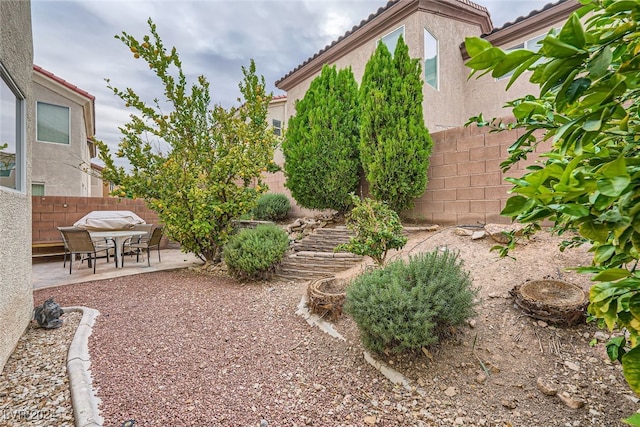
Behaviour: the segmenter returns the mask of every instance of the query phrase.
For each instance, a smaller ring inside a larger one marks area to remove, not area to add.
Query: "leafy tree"
[[[466,39],[466,47],[472,59],[466,64],[475,71],[491,72],[494,78],[513,72],[509,85],[526,70],[533,70],[529,80],[540,87],[540,96],[528,96],[508,103],[517,122],[508,124],[494,120],[487,122],[480,116],[471,119],[480,125],[492,124],[498,130],[519,128],[523,133],[509,149],[509,158],[502,165],[505,170],[530,153],[543,141],[551,141],[553,147],[521,178],[509,178],[515,194],[507,202],[502,214],[536,229],[539,220],[553,220],[557,233],[576,229],[580,237],[564,245],[571,246],[586,241],[593,244],[593,266],[580,271],[594,274],[593,280],[597,282],[590,290],[589,313],[610,329],[623,328],[628,332],[629,342],[623,339],[609,343],[609,355],[621,361],[626,379],[635,393],[640,393],[640,271],[636,269],[640,255],[640,143],[640,100],[640,3],[636,1],[582,0],[583,6],[572,15],[557,34],[550,32],[543,41],[539,53],[517,50],[507,53],[478,38]],[[640,416],[626,420],[640,426]],[[536,137],[536,130],[543,130],[542,137]]]
[[[223,247],[232,229],[231,220],[249,211],[253,206],[258,195],[266,191],[260,175],[270,165],[275,147],[275,138],[266,121],[267,109],[271,95],[265,93],[265,79],[257,76],[254,62],[247,68],[242,68],[244,79],[239,85],[243,98],[241,106],[226,109],[219,105],[210,106],[211,102],[208,79],[201,75],[189,89],[176,48],[167,53],[154,24],[149,18],[150,35],[144,35],[142,43],[124,32],[116,37],[129,47],[134,57],[144,59],[164,86],[164,100],[154,99],[152,104],[148,104],[132,89],[121,90],[107,84],[111,90],[136,112],[131,114],[131,121],[121,128],[122,138],[116,156],[129,160],[131,167],[130,172],[115,164],[106,145],[99,141],[100,158],[105,162],[103,177],[119,186],[120,190],[145,199],[149,207],[157,212],[169,237],[180,243],[183,250],[193,252],[203,260],[218,261]],[[170,147],[165,151],[159,150],[159,146]]]
[[[396,212],[391,209],[383,202],[367,198],[360,200],[357,196],[351,195],[353,207],[346,220],[346,227],[355,233],[348,243],[338,245],[334,251],[346,251],[359,255],[372,257],[377,266],[383,266],[389,249],[400,249],[405,246],[407,239],[404,235],[401,222]]]
[[[359,125],[357,103],[358,91],[357,84],[350,68],[337,71],[335,66],[331,67],[325,64],[319,76],[314,79],[304,97],[296,102],[296,114],[290,118],[285,139],[282,144],[283,153],[285,157],[286,186],[290,189],[293,197],[303,207],[314,209],[334,209],[344,213],[350,206],[350,194],[357,190],[360,179],[360,165],[358,149]]]
[[[421,66],[419,60],[409,58],[408,48],[401,36],[392,57],[386,46],[381,41],[366,66],[360,90],[361,117],[360,146],[360,155],[365,175],[370,185],[371,194],[377,199],[387,202],[390,207],[398,212],[412,207],[414,199],[425,191],[427,183],[427,172],[432,145],[430,134],[424,124],[422,105],[423,98],[422,91]]]

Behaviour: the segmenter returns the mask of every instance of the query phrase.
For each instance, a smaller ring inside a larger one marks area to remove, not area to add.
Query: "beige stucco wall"
[[[506,87],[511,78],[506,78],[497,80],[488,74],[477,79],[473,76],[465,85],[465,95],[464,100],[465,112],[466,118],[476,116],[481,112],[485,119],[507,116],[511,115],[511,110],[503,107],[509,101],[531,94],[535,96],[539,96],[539,87],[529,82],[531,72],[524,72],[516,81],[507,92]],[[525,41],[546,33],[552,28],[560,28],[566,19],[565,17],[561,22],[553,23],[547,26],[542,30],[537,30],[532,33],[525,34],[515,40],[502,45],[496,45],[504,50],[509,49]],[[469,73],[470,69],[465,67],[465,72]]]
[[[35,134],[33,146],[33,165],[32,178],[34,183],[45,183],[45,196],[92,196],[91,181],[90,174],[84,171],[91,163],[87,141],[87,137],[83,106],[73,99],[64,95],[66,90],[58,92],[46,87],[39,83],[42,79],[39,75],[33,85],[34,94],[33,109],[38,101],[60,106],[70,107],[70,145],[37,141]]]
[[[30,0],[8,1],[0,1],[0,60],[16,84],[26,97],[26,165],[26,181],[21,191],[15,191],[0,187],[0,323],[2,330],[0,337],[0,370],[2,369],[20,337],[31,319],[33,306],[31,272],[31,211],[30,142],[33,138],[34,116],[31,88],[33,53],[30,4]]]

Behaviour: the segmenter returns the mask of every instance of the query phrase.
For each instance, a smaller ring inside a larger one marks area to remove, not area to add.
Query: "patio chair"
[[[133,250],[130,246],[131,243],[141,243],[150,240],[153,228],[153,224],[135,224],[132,229],[134,231],[144,231],[148,234],[140,236],[133,236],[127,239],[123,243],[122,248],[122,252],[123,256],[127,253],[131,255],[135,252],[139,252],[139,249]]]
[[[158,252],[159,262],[161,262],[160,251],[160,242],[162,237],[163,231],[162,227],[158,227],[153,230],[150,238],[146,241],[144,240],[138,243],[133,242],[128,245],[130,248],[136,251],[136,262],[139,262],[139,258],[141,251],[146,249],[147,255],[148,264],[150,267],[150,252],[152,248],[156,247]],[[124,256],[123,260],[122,264],[124,264]]]
[[[68,245],[64,234],[62,231],[65,230],[76,230],[76,228],[71,226],[69,227],[57,227],[57,228],[61,235],[64,246],[63,269],[64,268],[66,268],[66,263],[67,257],[69,253]]]
[[[72,229],[67,228],[60,230],[66,243],[70,257],[70,275],[72,271],[72,265],[73,259],[76,254],[82,255],[86,255],[88,260],[88,266],[91,267],[93,262],[94,275],[96,271],[97,253],[104,251],[108,253],[110,247],[96,247],[88,231],[86,230],[72,228]]]

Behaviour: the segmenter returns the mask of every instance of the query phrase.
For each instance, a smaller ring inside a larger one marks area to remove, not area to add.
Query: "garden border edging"
[[[82,318],[74,335],[67,354],[67,374],[69,378],[71,398],[76,427],[102,427],[104,421],[99,413],[98,406],[100,401],[94,393],[90,371],[90,358],[88,344],[88,340],[97,317],[100,313],[95,309],[80,306],[64,307],[63,312],[82,312]]]

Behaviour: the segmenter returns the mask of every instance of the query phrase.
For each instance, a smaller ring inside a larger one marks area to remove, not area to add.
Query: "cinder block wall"
[[[56,227],[63,226],[71,226],[78,220],[91,211],[103,210],[128,210],[134,212],[148,223],[160,224],[158,214],[148,208],[143,200],[120,199],[116,198],[49,196],[33,196],[32,201],[32,243],[62,242],[60,234]],[[163,238],[165,247],[167,238]]]
[[[434,224],[451,225],[498,223],[508,223],[509,219],[499,215],[510,195],[511,184],[505,181],[507,176],[520,177],[525,171],[526,167],[534,163],[538,158],[537,154],[520,163],[504,174],[499,165],[508,158],[507,149],[524,131],[518,130],[490,133],[490,129],[486,127],[481,128],[474,126],[454,128],[431,134],[434,142],[428,173],[428,186],[422,196],[416,199],[414,208],[402,213],[403,216]],[[271,190],[283,188],[284,176],[272,174],[265,179]],[[549,150],[549,143],[544,143],[538,148],[537,152]],[[296,206],[292,211],[294,215],[302,213],[301,209]]]

